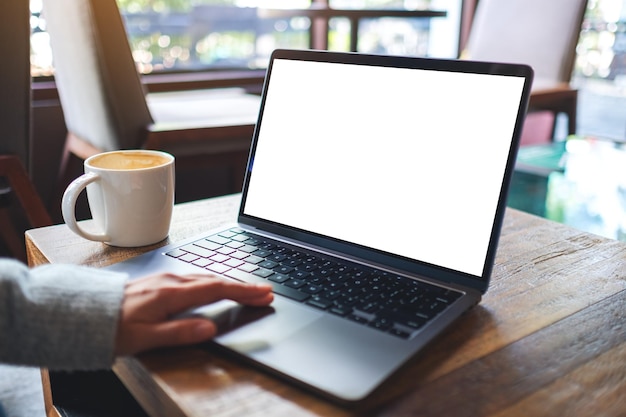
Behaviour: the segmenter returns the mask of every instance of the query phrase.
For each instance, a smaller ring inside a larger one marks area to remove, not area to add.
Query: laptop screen
[[[272,64],[253,154],[242,213],[252,217],[479,277],[483,272],[525,83],[525,77],[504,75],[285,59],[275,59]]]

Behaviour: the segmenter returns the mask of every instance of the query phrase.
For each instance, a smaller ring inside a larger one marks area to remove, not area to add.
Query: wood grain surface
[[[151,416],[169,416],[369,416],[626,416],[626,244],[597,236],[515,210],[507,209],[490,288],[480,304],[469,312],[386,382],[382,387],[363,403],[352,407],[340,406],[219,352],[203,347],[189,347],[150,352],[135,358],[122,358],[115,363],[114,370]],[[178,241],[235,219],[240,196],[234,195],[176,206],[170,238],[160,244],[138,249],[121,249],[83,240],[61,225],[27,231],[27,249],[31,265],[62,262],[98,266],[114,263],[171,241]]]

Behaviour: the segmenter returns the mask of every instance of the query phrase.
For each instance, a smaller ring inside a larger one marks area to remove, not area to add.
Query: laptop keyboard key
[[[204,258],[200,258],[195,261],[191,264],[204,268],[209,265],[213,263],[212,261]]]
[[[332,300],[327,299],[322,297],[314,296],[307,301],[307,304],[311,305],[318,308],[325,310],[332,306],[333,304]]]
[[[181,256],[186,254],[187,252],[180,250],[182,249],[177,248],[175,249],[170,251],[166,253],[166,255],[174,258],[178,258]]]
[[[241,264],[243,265],[238,266],[238,269],[248,272],[252,272],[260,268],[256,265],[247,263]]]
[[[217,252],[224,255],[230,255],[230,254],[235,252],[236,250],[236,249],[226,246],[224,246],[220,248],[215,251]]]
[[[207,270],[221,274],[231,269],[230,267],[223,264],[218,263],[214,263],[206,267]]]
[[[248,239],[249,238],[245,235],[241,235],[235,235],[231,237],[232,240],[240,242],[246,242]]]
[[[240,251],[235,251],[237,252],[232,253],[229,255],[230,257],[243,260],[243,259],[248,257],[249,255],[248,253]]]
[[[353,321],[364,324],[369,324],[369,320],[361,316],[354,314],[350,315],[349,314],[348,318]]]
[[[278,263],[268,260],[266,260],[257,264],[260,267],[268,269],[272,269],[279,265],[278,264]]]
[[[194,245],[210,250],[215,250],[219,249],[222,245],[204,239],[193,243],[195,244]]]
[[[267,259],[278,263],[286,259],[287,257],[286,255],[280,254],[272,254],[274,255],[267,256]]]
[[[271,255],[272,252],[262,249],[257,249],[254,251],[249,252],[256,256],[263,258],[266,258]]]
[[[187,253],[177,258],[180,260],[190,263],[200,258],[199,257],[199,256],[189,253]]]
[[[249,262],[247,263],[257,264],[263,261],[264,261],[264,259],[260,257],[253,255],[251,255],[245,258],[244,257],[244,261]]]
[[[224,245],[230,242],[230,239],[217,235],[214,235],[207,238],[208,241],[221,245]]]
[[[231,266],[229,267],[235,268],[240,266],[244,264],[244,262],[240,260],[233,258],[230,259],[224,262],[224,265]]]
[[[369,323],[370,326],[383,331],[386,331],[392,328],[394,324],[392,320],[382,317],[375,319]]]
[[[268,280],[279,283],[283,283],[291,279],[289,276],[281,274],[274,274],[268,278],[270,279]]]
[[[316,294],[322,291],[323,289],[323,287],[319,285],[309,284],[305,285],[300,289],[303,291],[310,294]]]
[[[329,309],[330,312],[336,315],[343,316],[345,316],[351,313],[352,313],[353,309],[351,307],[345,306],[335,306]]]
[[[181,249],[184,251],[197,255],[204,258],[208,258],[216,254],[216,252],[207,249],[193,244],[188,245],[184,246]]]
[[[240,251],[248,253],[248,254],[253,253],[259,250],[257,246],[247,244],[239,248]]]
[[[245,246],[245,244],[241,242],[236,241],[232,241],[225,245],[231,248],[237,249],[241,247]]]
[[[302,261],[299,259],[291,259],[284,261],[282,264],[289,267],[296,267],[301,264],[302,264]]]
[[[287,281],[286,280],[285,285],[290,287],[293,288],[298,288],[302,287],[307,283],[303,280],[293,279],[291,279]]]
[[[227,256],[222,254],[217,254],[213,256],[210,259],[215,262],[219,262],[218,263],[227,261],[227,260],[231,258]]]
[[[217,235],[228,239],[232,239],[236,234],[236,233],[230,230],[228,231],[221,232]]]
[[[275,268],[274,269],[275,272],[283,274],[287,274],[291,273],[294,269],[295,268],[287,266],[281,265],[280,265]]]
[[[270,270],[262,268],[260,268],[256,270],[251,273],[262,278],[266,278],[272,275],[274,272]]]
[[[300,279],[304,279],[310,276],[311,274],[308,272],[303,271],[299,270],[295,270],[289,275],[292,276],[294,278]]]

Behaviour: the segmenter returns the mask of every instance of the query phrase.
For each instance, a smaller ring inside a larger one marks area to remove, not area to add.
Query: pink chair
[[[553,133],[555,122],[555,112],[547,110],[529,112],[526,117],[520,141],[520,146],[547,144],[553,141]]]

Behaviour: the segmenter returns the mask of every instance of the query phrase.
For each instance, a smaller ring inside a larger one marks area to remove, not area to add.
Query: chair
[[[576,114],[577,92],[570,84],[582,22],[587,6],[587,0],[479,0],[465,47],[460,57],[476,60],[524,63],[533,67],[535,75],[530,101],[530,111],[548,110],[555,113],[565,113],[568,117],[568,130],[571,135],[576,131]],[[543,122],[545,118],[535,118]]]
[[[14,155],[0,155],[0,235],[5,243],[11,255],[16,258],[26,262],[26,256],[24,249],[23,231],[17,225],[13,215],[13,195],[17,198],[28,222],[31,227],[41,227],[51,225],[52,221],[47,211],[19,158]]]
[[[44,0],[43,10],[51,45],[56,73],[55,79],[68,132],[60,169],[60,192],[76,174],[72,172],[72,155],[84,159],[98,152],[132,148],[164,149],[177,157],[177,176],[182,167],[193,169],[200,167],[226,167],[230,178],[219,178],[227,182],[225,192],[239,192],[243,179],[247,158],[260,103],[260,97],[246,93],[241,89],[196,90],[167,93],[145,93],[132,55],[123,21],[115,0]]]

